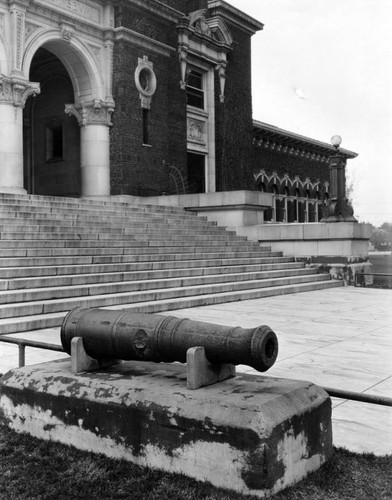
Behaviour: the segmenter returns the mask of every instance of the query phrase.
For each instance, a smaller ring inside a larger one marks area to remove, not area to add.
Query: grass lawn
[[[45,500],[96,500],[100,499],[161,500],[227,500],[252,499],[257,497],[243,496],[215,488],[209,485],[178,475],[172,475],[139,467],[124,461],[109,459],[104,456],[83,452],[61,444],[42,441],[27,435],[20,435],[12,431],[0,419],[0,500],[9,500],[40,499]],[[362,455],[351,453],[343,449],[336,449],[333,457],[327,464],[294,487],[288,489],[273,497],[277,500],[332,500],[339,499],[392,500],[392,456],[378,457],[367,454]]]

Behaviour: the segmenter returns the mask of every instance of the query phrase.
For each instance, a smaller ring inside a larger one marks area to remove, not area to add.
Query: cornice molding
[[[241,11],[237,9],[228,3],[222,0],[208,0],[208,9],[211,16],[217,15],[242,29],[252,35],[259,31],[263,29],[264,25],[260,22]]]
[[[254,144],[257,146],[279,151],[287,154],[287,150],[293,150],[296,156],[300,155],[304,157],[303,153],[312,155],[316,154],[322,157],[328,158],[336,154],[336,150],[332,145],[276,127],[272,125],[254,120],[253,125]],[[339,153],[347,159],[352,159],[358,156],[358,154],[340,147]]]
[[[174,52],[176,52],[176,48],[170,46],[141,34],[128,28],[121,27],[114,29],[115,41],[124,41],[128,42],[133,43],[144,49],[153,51],[161,55],[168,57]]]

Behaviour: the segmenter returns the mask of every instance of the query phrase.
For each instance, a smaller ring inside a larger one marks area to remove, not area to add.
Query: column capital
[[[36,82],[32,82],[12,77],[7,77],[3,75],[0,75],[0,103],[4,103],[23,108],[29,96],[37,96],[40,92],[40,84]]]
[[[75,116],[80,126],[93,125],[104,125],[109,127],[112,126],[111,115],[114,110],[114,102],[106,102],[98,99],[93,101],[73,104],[65,104],[65,111],[66,114]]]

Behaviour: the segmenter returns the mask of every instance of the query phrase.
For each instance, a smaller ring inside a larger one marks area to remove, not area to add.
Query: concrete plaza
[[[386,290],[346,287],[200,307],[170,311],[164,314],[227,325],[249,328],[264,324],[269,325],[277,334],[279,341],[279,354],[277,362],[265,375],[295,379],[307,380],[322,386],[370,394],[392,397],[392,290]],[[357,452],[372,452],[378,455],[392,454],[392,407],[388,407],[333,398],[333,438],[335,446],[342,446]],[[18,365],[18,350],[16,346],[0,342],[0,372],[4,373]],[[12,336],[60,344],[58,328],[17,334]],[[62,353],[26,348],[26,365],[64,357]],[[238,372],[258,373],[248,367],[239,365]]]

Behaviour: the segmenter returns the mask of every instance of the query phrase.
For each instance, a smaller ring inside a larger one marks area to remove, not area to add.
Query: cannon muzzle
[[[201,346],[205,348],[206,357],[210,363],[224,363],[248,365],[261,372],[268,370],[275,362],[278,352],[278,341],[274,332],[266,325],[248,329],[237,327],[225,326],[161,315],[99,309],[75,308],[69,312],[63,321],[61,329],[61,342],[66,352],[70,355],[72,338],[81,336],[86,353],[93,358],[100,359],[140,360],[158,362],[186,362],[186,351],[192,347]]]

